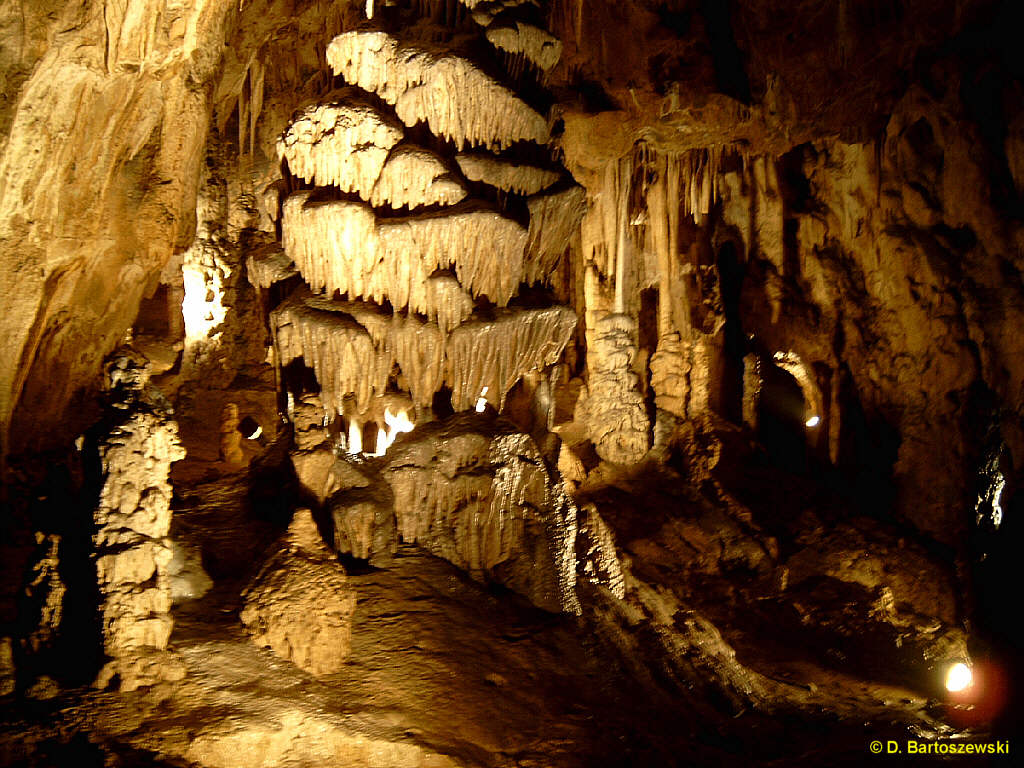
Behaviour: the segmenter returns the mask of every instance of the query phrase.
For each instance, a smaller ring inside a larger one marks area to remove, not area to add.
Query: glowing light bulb
[[[487,405],[487,401],[486,396],[489,388],[486,386],[482,388],[481,394],[476,404],[475,408],[476,412],[481,413],[484,411]]]
[[[973,682],[973,674],[971,668],[967,665],[961,662],[957,662],[950,667],[947,673],[945,684],[948,691],[953,692],[960,692],[970,687]]]
[[[414,424],[408,417],[406,410],[400,410],[393,415],[389,408],[385,408],[384,417],[386,423],[392,435],[392,443],[394,438],[398,433],[409,432],[414,428]]]
[[[349,424],[348,437],[348,444],[347,451],[351,454],[356,454],[362,452],[362,432],[361,427],[354,418]]]
[[[399,434],[411,431],[416,425],[409,419],[406,410],[400,410],[396,413],[392,413],[390,408],[385,408],[384,417],[387,429],[378,428],[377,451],[370,455],[382,456],[393,443]]]
[[[820,417],[816,415],[812,415],[805,423],[806,427],[811,428],[817,427],[820,422]]]

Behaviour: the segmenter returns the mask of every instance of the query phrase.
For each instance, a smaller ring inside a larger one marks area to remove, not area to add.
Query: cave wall
[[[812,449],[847,478],[850,495],[870,512],[906,521],[926,535],[963,551],[980,489],[982,466],[997,452],[1008,476],[1019,471],[1021,452],[1021,348],[1011,329],[1020,324],[1021,284],[1020,68],[1012,55],[1007,4],[962,2],[923,6],[912,3],[731,3],[727,13],[709,3],[555,3],[551,19],[567,48],[558,72],[569,94],[558,104],[565,128],[562,144],[568,166],[588,190],[592,211],[611,195],[647,233],[630,230],[636,241],[632,312],[638,314],[640,289],[653,287],[669,298],[668,320],[675,331],[694,332],[709,345],[702,359],[711,379],[708,404],[717,414],[739,420],[722,387],[728,366],[724,275],[714,256],[727,241],[739,247],[742,288],[738,311],[746,351],[794,357],[822,423],[807,434]],[[666,157],[685,162],[696,152],[708,153],[712,202],[699,216],[686,181],[695,175],[692,159],[673,198],[682,206],[680,222],[662,223],[665,203],[651,197],[672,171]],[[687,410],[673,405],[673,381],[692,375],[695,351],[677,372],[656,357],[650,369],[660,408]],[[614,226],[597,227],[598,247],[588,246],[585,220],[583,262],[612,242]],[[606,184],[610,168],[620,168],[630,162],[634,177],[615,190]],[[641,48],[606,30],[625,25],[649,43]],[[674,230],[669,257],[657,256],[659,230]]]
[[[257,142],[248,142],[253,92],[267,101],[270,114],[281,89],[288,93],[288,105],[277,119],[282,125],[311,73],[322,68],[323,44],[342,29],[349,4],[324,2],[200,0],[185,2],[4,3],[0,18],[4,41],[0,204],[0,233],[4,244],[0,267],[7,302],[0,331],[0,438],[3,455],[59,444],[83,429],[91,417],[68,405],[98,388],[100,364],[135,320],[141,299],[154,291],[167,262],[193,244],[197,198],[211,119],[222,129],[239,127],[240,154],[252,156]],[[263,57],[276,62],[265,88]]]
[[[358,470],[328,506],[337,550],[354,556],[398,550],[398,534],[471,573],[484,572],[545,608],[585,613],[641,680],[653,669],[685,688],[703,676],[722,684],[734,710],[795,696],[748,670],[731,645],[741,619],[756,629],[755,643],[810,625],[829,667],[852,668],[903,682],[936,652],[905,640],[908,625],[923,637],[951,630],[942,658],[966,658],[963,562],[975,527],[1019,486],[1024,374],[1021,198],[1024,144],[1020,75],[1002,56],[1009,47],[983,48],[1006,21],[992,2],[767,2],[587,2],[552,2],[549,24],[567,44],[564,61],[543,79],[554,95],[552,165],[562,160],[586,192],[588,214],[568,239],[553,292],[581,321],[561,362],[563,339],[507,394],[482,403],[484,425],[501,413],[523,431],[507,448],[515,458],[496,478],[546,468],[533,501],[509,482],[523,515],[494,502],[495,525],[480,527],[472,504],[452,539],[419,533],[451,526],[452,489],[491,487],[491,478],[462,456],[463,474],[434,470],[443,423],[417,429],[392,455],[394,511],[366,501],[370,480]],[[279,163],[275,143],[298,108],[319,104],[338,84],[323,59],[329,40],[362,21],[363,7],[341,2],[211,2],[193,4],[83,3],[72,8],[4,6],[0,30],[17,45],[4,48],[2,269],[8,298],[0,357],[4,454],[66,444],[95,418],[88,408],[102,360],[132,326],[144,298],[164,295],[172,315],[192,280],[226,320],[203,338],[185,338],[178,379],[155,377],[173,401],[187,459],[170,472],[184,519],[219,480],[231,481],[263,447],[239,430],[241,416],[255,414],[271,443],[281,411],[289,411],[300,448],[304,426],[316,434],[316,455],[291,456],[296,478],[270,475],[275,503],[288,513],[308,475],[342,466],[321,398],[299,399],[299,419],[268,362],[266,313],[297,281],[288,255],[277,247],[281,197],[302,185]],[[759,506],[734,496],[717,470],[757,468],[757,439],[771,452],[764,401],[779,390],[803,411],[780,414],[798,444],[799,462],[770,468]],[[79,508],[42,497],[30,520],[44,555],[35,569],[55,573],[59,539],[48,516],[59,505],[69,521]],[[841,513],[782,497],[817,471],[839,491]],[[233,542],[255,525],[233,495],[216,508],[220,535]],[[265,244],[278,256],[265,283],[253,275]],[[468,410],[483,387],[478,376],[459,376],[474,383],[456,400]],[[796,698],[816,708],[832,696],[807,685]],[[234,558],[255,560],[255,549],[213,560],[218,581]],[[415,9],[447,19],[454,3],[424,2]],[[877,671],[873,648],[907,648]],[[545,525],[562,548],[555,559],[541,547]],[[509,537],[523,519],[535,530],[521,540]],[[525,303],[549,299],[542,291],[523,290]],[[0,605],[7,619],[17,577]],[[780,604],[790,625],[760,605]],[[866,642],[855,628],[871,625],[877,636]],[[557,503],[560,518],[535,516]],[[147,304],[145,324],[162,325]],[[365,385],[367,366],[351,375]]]
[[[714,168],[714,210],[681,238],[669,261],[642,252],[630,275],[629,312],[640,318],[640,292],[656,287],[673,300],[663,319],[672,328],[703,322],[709,408],[729,410],[713,389],[725,343],[714,252],[730,236],[740,244],[744,273],[741,318],[746,329],[772,350],[794,351],[814,375],[819,401],[837,405],[821,430],[822,452],[857,474],[859,457],[880,446],[887,457],[865,472],[894,473],[899,514],[932,536],[951,543],[961,534],[987,441],[1005,442],[1012,458],[1021,455],[1021,357],[1014,329],[1021,311],[1019,218],[1024,115],[1005,22],[1008,5],[991,2],[804,2],[783,7],[761,0],[720,7],[708,2],[552,3],[549,24],[565,45],[563,58],[550,76],[565,162],[589,193],[592,212],[610,171],[643,146],[656,156],[698,151],[741,157]],[[0,407],[4,455],[62,441],[88,423],[86,397],[104,356],[119,340],[159,281],[177,281],[177,264],[195,237],[196,203],[211,124],[223,146],[237,133],[237,148],[229,154],[240,196],[259,195],[277,174],[272,145],[295,105],[325,92],[324,42],[358,21],[361,9],[342,3],[273,1],[241,3],[210,2],[5,6],[2,27],[5,33],[1,211],[7,308],[2,320]],[[587,253],[575,253],[562,291],[583,305]],[[863,412],[863,424],[838,423],[840,400]],[[648,348],[630,363],[646,397]],[[604,273],[596,298],[614,304],[615,277]],[[658,282],[674,261],[696,276]],[[935,481],[934,466],[949,468]]]

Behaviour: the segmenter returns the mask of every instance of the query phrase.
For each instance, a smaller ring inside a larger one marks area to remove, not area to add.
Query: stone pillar
[[[173,556],[169,538],[172,493],[169,478],[171,464],[186,455],[178,441],[177,424],[157,407],[137,402],[127,416],[98,446],[104,479],[100,500],[94,516],[97,529],[94,539],[101,608],[104,651],[112,660],[101,671],[95,685],[105,687],[117,676],[124,691],[170,679],[180,679],[184,668],[165,651],[173,625],[170,613],[172,599],[168,568]]]
[[[589,394],[587,411],[590,432],[598,455],[607,461],[626,464],[635,463],[642,459],[650,447],[650,425],[643,399],[640,394],[638,377],[632,369],[633,358],[636,354],[636,320],[622,314],[606,314],[597,321],[589,348],[588,364],[590,371]]]

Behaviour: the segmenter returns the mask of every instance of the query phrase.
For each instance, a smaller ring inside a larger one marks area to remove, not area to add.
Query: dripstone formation
[[[280,222],[281,249],[265,248],[249,257],[250,279],[264,291],[297,271],[303,281],[269,314],[277,362],[299,445],[293,456],[298,477],[316,500],[330,502],[339,550],[379,563],[389,558],[400,542],[416,543],[480,578],[501,581],[549,610],[579,610],[575,595],[575,508],[529,436],[495,426],[493,416],[462,418],[421,435],[426,423],[450,413],[503,409],[509,391],[527,374],[545,375],[561,356],[577,325],[574,311],[554,300],[548,286],[585,211],[584,192],[551,157],[549,123],[513,86],[524,82],[538,94],[541,75],[558,60],[558,40],[530,24],[495,23],[480,37],[493,43],[492,56],[460,39],[444,46],[430,41],[430,26],[413,26],[394,33],[366,26],[337,36],[326,49],[331,72],[347,84],[297,112],[276,144],[286,174],[264,198],[270,218]],[[312,370],[317,384],[313,439],[305,432],[311,395],[295,372],[297,364]],[[399,453],[368,465],[359,455],[381,456],[396,437],[408,443]]]

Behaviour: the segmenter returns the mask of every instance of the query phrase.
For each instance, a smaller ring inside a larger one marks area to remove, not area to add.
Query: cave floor
[[[179,536],[201,544],[215,587],[204,599],[177,606],[171,648],[187,668],[185,679],[129,693],[66,688],[53,698],[6,705],[0,737],[0,763],[7,765],[203,765],[217,768],[267,766],[368,766],[861,765],[871,739],[895,738],[927,725],[920,700],[902,697],[900,690],[866,685],[803,662],[776,669],[773,689],[779,703],[768,713],[718,707],[654,673],[643,674],[591,634],[583,620],[541,612],[512,593],[480,585],[452,566],[411,547],[403,547],[388,570],[352,567],[348,577],[358,596],[350,655],[342,673],[317,679],[249,642],[238,619],[241,592],[284,524],[275,511],[277,482],[265,478],[257,493],[244,473],[194,487],[177,505]]]

